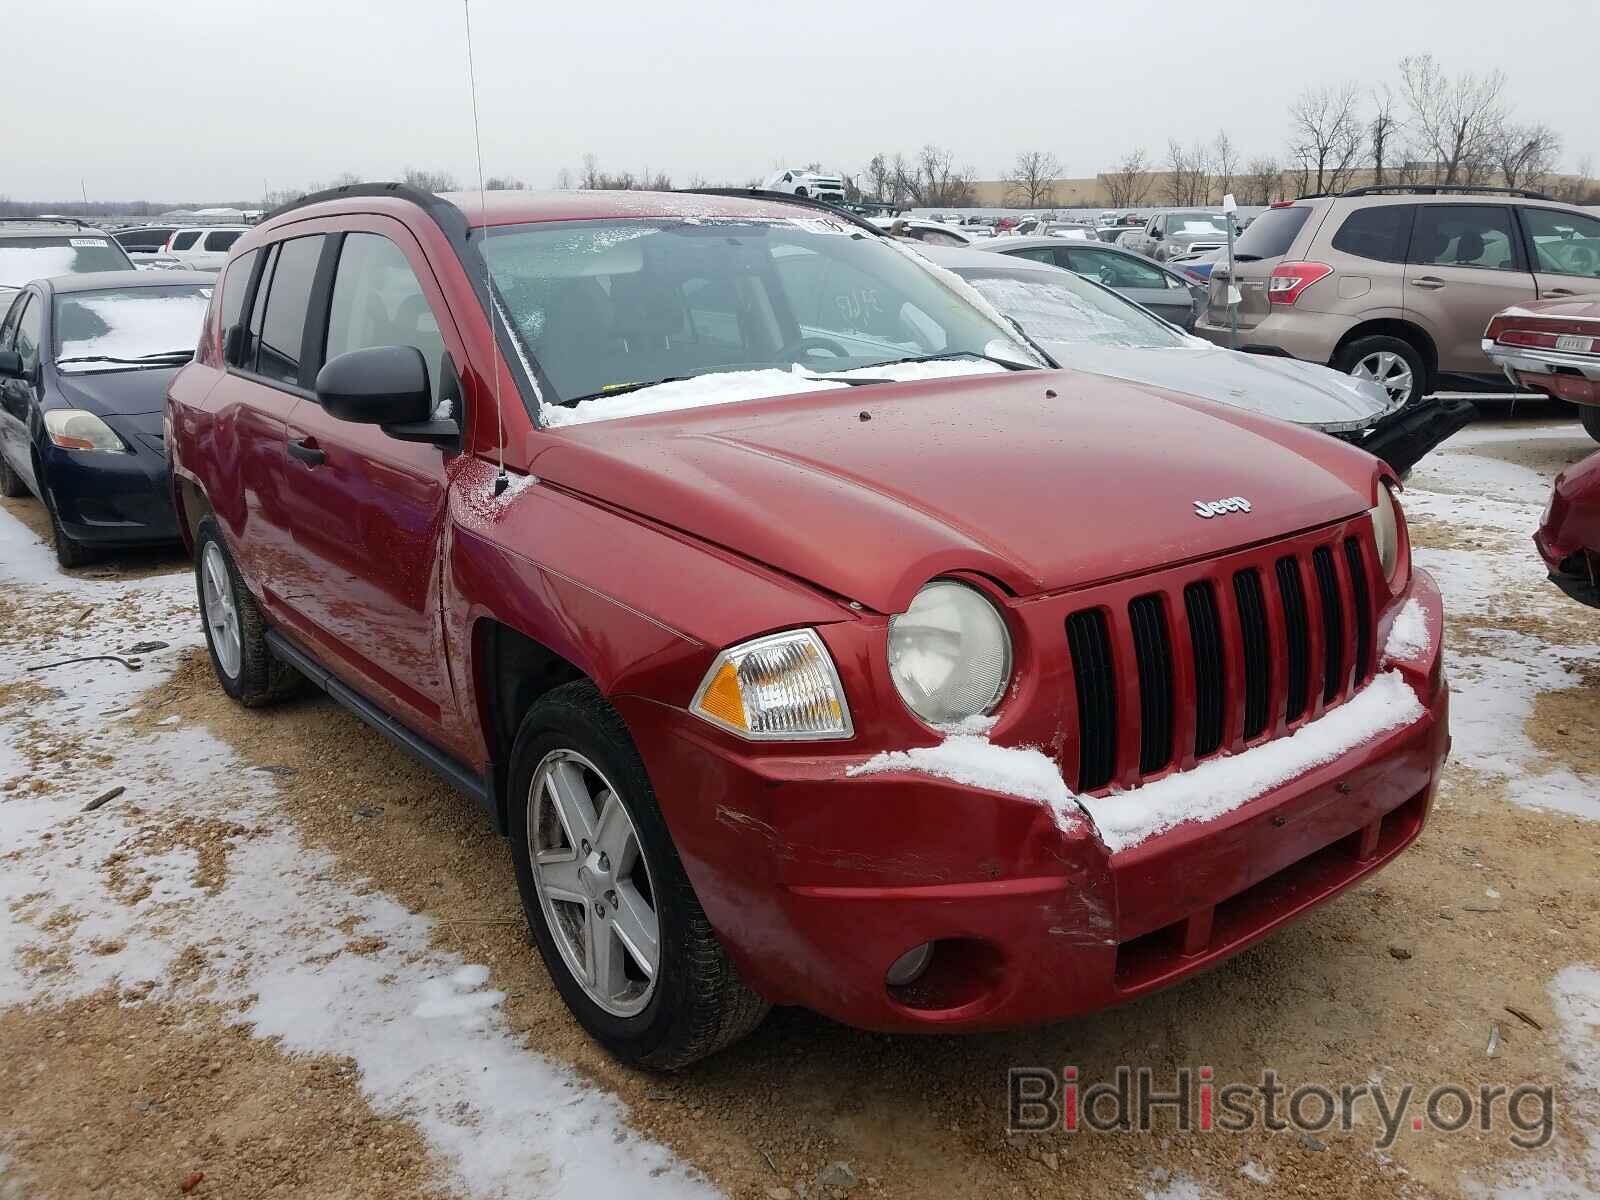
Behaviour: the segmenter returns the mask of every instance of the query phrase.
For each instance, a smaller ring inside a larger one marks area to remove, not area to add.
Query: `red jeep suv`
[[[871,1030],[951,1032],[1047,1021],[1129,999],[1215,964],[1388,862],[1421,831],[1448,742],[1439,593],[1411,560],[1394,477],[1376,459],[1315,432],[1156,389],[1054,370],[1024,335],[960,282],[862,222],[812,203],[747,195],[604,193],[426,195],[392,184],[323,192],[276,213],[238,242],[217,289],[197,357],[169,387],[168,428],[175,502],[194,554],[205,632],[221,687],[245,705],[272,701],[308,678],[481,803],[511,841],[528,921],[553,979],[582,1025],[622,1059],[664,1069],[692,1062],[753,1028],[770,1004],[797,1004]]]

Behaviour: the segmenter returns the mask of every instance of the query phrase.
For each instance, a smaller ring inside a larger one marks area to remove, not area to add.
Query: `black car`
[[[0,493],[13,498],[32,492],[41,498],[50,517],[58,560],[65,566],[81,565],[100,548],[176,541],[178,533],[170,496],[163,433],[164,396],[169,380],[193,355],[216,276],[198,272],[142,272],[129,270],[39,278],[20,288],[0,324]]]

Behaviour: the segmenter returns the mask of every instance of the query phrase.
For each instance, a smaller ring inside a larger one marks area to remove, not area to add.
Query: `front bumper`
[[[1432,651],[1425,662],[1393,664],[1420,694],[1423,716],[1208,823],[1182,825],[1119,853],[1109,853],[1087,818],[1064,832],[1036,802],[910,773],[848,777],[845,767],[861,760],[811,746],[812,755],[748,753],[688,716],[656,703],[625,697],[616,701],[635,736],[700,902],[746,980],[774,1003],[803,1005],[847,1024],[881,1031],[930,1032],[992,1029],[1054,1021],[1131,999],[1215,965],[1393,860],[1423,828],[1449,742],[1447,692],[1437,660],[1443,621],[1437,590],[1420,570],[1411,585],[1429,617]],[[937,944],[925,975],[907,988],[888,988],[885,972],[906,951],[931,940]]]
[[[1521,389],[1535,389],[1576,404],[1600,405],[1600,356],[1535,348],[1507,346],[1485,337],[1481,342],[1484,354],[1501,368],[1510,382]]]
[[[134,449],[128,453],[69,451],[48,444],[39,451],[43,486],[49,490],[51,504],[66,533],[75,541],[102,546],[157,544],[178,541],[179,533],[170,490],[168,464],[164,453],[119,421],[112,425]]]

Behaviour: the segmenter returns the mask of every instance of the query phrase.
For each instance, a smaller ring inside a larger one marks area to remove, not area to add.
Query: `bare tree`
[[[1282,180],[1282,167],[1278,160],[1270,157],[1257,157],[1250,161],[1241,180],[1242,202],[1248,204],[1269,205],[1281,194]]]
[[[570,169],[563,167],[559,171],[556,177],[555,185],[558,190],[570,190],[574,187],[573,179],[573,175]]]
[[[930,143],[921,148],[913,162],[907,162],[903,154],[896,154],[892,164],[894,202],[898,204],[906,200],[916,207],[955,207],[970,206],[975,202],[974,173],[971,168],[956,169],[951,152]]]
[[[1491,148],[1496,132],[1505,122],[1505,105],[1502,98],[1506,82],[1504,73],[1497,70],[1481,76],[1467,71],[1452,79],[1447,77],[1430,54],[1404,57],[1400,63],[1402,84],[1415,130],[1436,165],[1437,182],[1449,184],[1472,182],[1471,176],[1481,173],[1494,156]]]
[[[1147,153],[1144,148],[1138,148],[1126,154],[1113,171],[1101,174],[1099,178],[1106,190],[1112,207],[1121,208],[1136,207],[1145,204],[1152,186]]]
[[[1170,139],[1168,150],[1168,169],[1164,192],[1173,206],[1186,206],[1202,205],[1208,202],[1211,189],[1211,153],[1207,146],[1198,142],[1186,151],[1176,139]]]
[[[601,186],[601,174],[599,169],[597,156],[590,154],[585,154],[582,161],[582,170],[580,178],[580,187],[585,190],[599,190]]]
[[[871,198],[881,202],[886,202],[892,198],[894,173],[889,159],[882,152],[874,155],[865,169],[864,174]]]
[[[419,190],[430,192],[445,192],[457,190],[459,186],[455,177],[448,171],[434,171],[408,167],[403,170],[401,177],[402,182]]]
[[[1600,198],[1600,191],[1595,190],[1590,181],[1594,171],[1594,161],[1592,156],[1585,155],[1576,163],[1575,174],[1558,179],[1552,186],[1551,193],[1556,199],[1570,203],[1591,203]]]
[[[490,176],[484,183],[486,190],[524,190],[528,187],[524,181],[512,176]]]
[[[1239,165],[1238,152],[1225,130],[1219,132],[1211,148],[1211,161],[1214,174],[1211,185],[1217,192],[1219,199],[1234,190],[1235,174]]]
[[[1373,92],[1374,114],[1368,126],[1368,137],[1370,142],[1374,185],[1385,185],[1385,169],[1395,149],[1395,142],[1403,126],[1397,111],[1397,101],[1390,85],[1386,84]]]
[[[1004,177],[1007,185],[1005,198],[1007,203],[1030,209],[1051,206],[1054,202],[1054,184],[1061,171],[1060,163],[1052,153],[1035,150],[1018,154],[1013,169]]]
[[[1291,128],[1290,151],[1302,194],[1317,194],[1340,190],[1347,185],[1359,162],[1366,141],[1362,123],[1357,116],[1357,91],[1355,83],[1347,83],[1337,88],[1307,88],[1290,107]]]
[[[1552,172],[1561,147],[1561,137],[1547,125],[1508,125],[1498,129],[1493,144],[1494,160],[1507,188],[1540,187]]]

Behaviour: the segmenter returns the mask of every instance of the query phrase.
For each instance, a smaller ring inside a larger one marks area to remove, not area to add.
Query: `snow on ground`
[[[1499,627],[1476,631],[1476,642],[1489,645],[1490,653],[1451,653],[1446,662],[1452,685],[1453,758],[1470,766],[1517,782],[1507,793],[1519,804],[1600,820],[1600,780],[1580,776],[1563,766],[1553,768],[1523,729],[1539,694],[1575,686],[1583,681],[1574,664],[1600,664],[1600,643],[1559,647],[1507,623],[1520,617],[1571,614],[1574,602],[1548,583],[1530,540],[1550,495],[1551,477],[1534,469],[1496,457],[1495,449],[1507,442],[1583,450],[1585,436],[1570,423],[1547,426],[1469,427],[1419,463],[1401,500],[1408,515],[1464,527],[1468,536],[1480,535],[1477,548],[1415,549],[1414,560],[1435,575],[1445,599],[1447,623],[1465,618]]]
[[[0,764],[0,787],[28,776],[26,744],[46,727],[116,751],[115,765],[100,777],[88,769],[54,792],[0,791],[0,849],[22,852],[0,872],[0,1008],[63,1001],[113,987],[179,1006],[198,999],[242,1006],[236,1018],[257,1036],[279,1038],[286,1051],[351,1057],[374,1109],[407,1117],[421,1130],[453,1184],[475,1197],[711,1196],[710,1185],[661,1146],[631,1133],[617,1100],[529,1049],[506,1029],[486,969],[430,948],[430,923],[374,890],[340,879],[333,856],[306,847],[279,803],[271,777],[248,766],[204,729],[178,726],[137,737],[108,726],[106,713],[131,708],[142,690],[161,682],[181,651],[200,644],[200,625],[187,572],[128,584],[64,577],[26,529],[0,511],[0,588],[48,586],[73,600],[96,605],[97,616],[0,661],[0,686],[29,679],[53,691],[27,715],[0,724],[0,743],[14,748]],[[230,841],[226,879],[213,895],[195,888],[196,857],[186,849],[140,856],[134,832],[162,815],[242,824],[249,832]],[[154,637],[173,643],[135,671],[98,661],[29,674],[26,662],[109,650]],[[114,890],[104,869],[113,854],[151,891],[130,905]],[[192,983],[167,978],[169,965],[191,944],[207,947],[207,969]],[[35,955],[66,945],[67,970],[39,971]],[[90,814],[78,810],[113,781],[128,791]],[[387,944],[375,953],[340,953],[354,942],[376,936]],[[75,928],[42,928],[62,908],[80,917]]]
[[[1545,1155],[1531,1164],[1514,1166],[1505,1176],[1487,1184],[1482,1181],[1467,1181],[1471,1192],[1498,1200],[1592,1200],[1595,1196],[1591,1181],[1600,1177],[1600,968],[1578,964],[1561,969],[1548,988],[1559,1024],[1559,1036],[1569,1074],[1566,1093],[1573,1110],[1561,1114],[1560,1124],[1569,1127],[1580,1124],[1587,1145],[1570,1147],[1580,1161]]]

